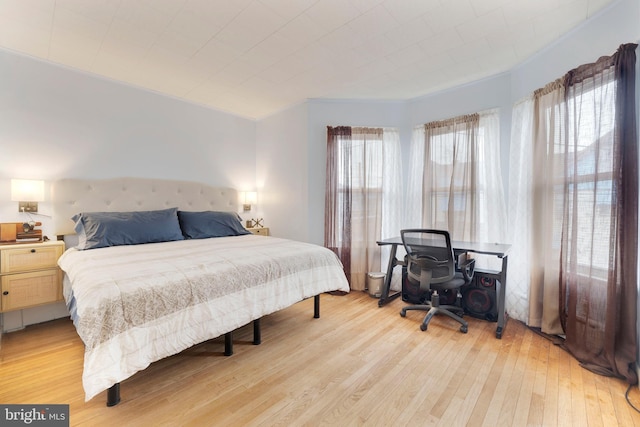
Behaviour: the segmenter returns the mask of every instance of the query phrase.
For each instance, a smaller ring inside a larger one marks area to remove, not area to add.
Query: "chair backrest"
[[[419,280],[422,269],[430,272],[430,283],[435,284],[450,281],[455,276],[455,259],[450,237],[449,233],[445,230],[423,229],[405,229],[401,231],[401,238],[407,254],[408,265],[406,266],[408,275]]]

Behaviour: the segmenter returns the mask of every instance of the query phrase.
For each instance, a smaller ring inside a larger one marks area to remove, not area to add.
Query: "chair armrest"
[[[466,283],[470,283],[473,279],[475,266],[475,259],[471,258],[466,258],[465,260],[459,263],[458,268],[462,273]]]

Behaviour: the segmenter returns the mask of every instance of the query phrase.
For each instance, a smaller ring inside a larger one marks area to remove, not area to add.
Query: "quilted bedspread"
[[[86,400],[148,366],[152,362],[177,353],[196,344],[222,335],[263,316],[285,308],[306,298],[332,290],[350,291],[339,260],[333,252],[320,246],[272,237],[245,235],[240,236],[111,247],[83,251],[68,249],[58,261],[65,274],[64,295],[78,333],[85,345],[83,380]]]

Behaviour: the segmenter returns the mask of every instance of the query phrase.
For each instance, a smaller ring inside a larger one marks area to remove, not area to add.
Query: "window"
[[[431,223],[433,227],[440,229],[448,229],[450,220],[455,224],[464,224],[469,209],[473,209],[475,204],[479,202],[478,211],[476,217],[477,225],[482,229],[487,224],[485,184],[481,180],[471,183],[467,174],[475,169],[481,170],[487,166],[484,156],[484,129],[479,127],[471,136],[467,132],[456,131],[432,136],[428,143],[432,145],[430,160],[432,166],[434,186],[430,194],[433,217]],[[475,143],[469,140],[472,137],[476,139]]]
[[[376,242],[381,239],[397,235],[399,222],[397,213],[401,208],[399,201],[401,194],[399,135],[396,129],[382,128],[343,127],[328,127],[327,164],[327,193],[325,205],[325,245],[336,253],[341,260],[352,290],[364,290],[366,274],[371,271],[380,271],[383,252]]]
[[[557,184],[554,188],[554,234],[558,238],[553,240],[560,244],[563,220],[568,219],[572,225],[567,231],[572,234],[566,238],[574,244],[568,245],[568,259],[574,259],[578,274],[586,274],[606,280],[610,262],[610,250],[609,243],[616,230],[610,229],[616,206],[616,198],[614,194],[614,135],[615,105],[613,101],[615,86],[613,81],[602,84],[596,89],[594,80],[584,82],[591,86],[585,90],[568,92],[566,110],[566,141],[554,141],[555,167],[554,174]],[[568,208],[565,212],[563,204]]]
[[[499,118],[497,109],[430,123],[415,128],[412,145],[408,196],[409,216],[406,222],[412,227],[434,228],[448,230],[454,240],[490,242],[503,242],[503,231],[505,219],[504,202],[499,149]]]

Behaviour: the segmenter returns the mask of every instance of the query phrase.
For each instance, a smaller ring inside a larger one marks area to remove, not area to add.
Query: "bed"
[[[155,361],[172,355],[201,342],[227,334],[240,327],[310,297],[315,297],[315,317],[319,317],[319,294],[332,291],[350,291],[340,262],[330,250],[316,245],[273,237],[253,235],[244,229],[236,212],[237,194],[233,189],[212,187],[192,182],[125,178],[106,180],[61,180],[52,184],[55,234],[67,236],[68,248],[58,262],[64,273],[64,296],[76,329],[85,345],[83,384],[87,401],[108,389],[107,406],[118,404],[120,383]]]

